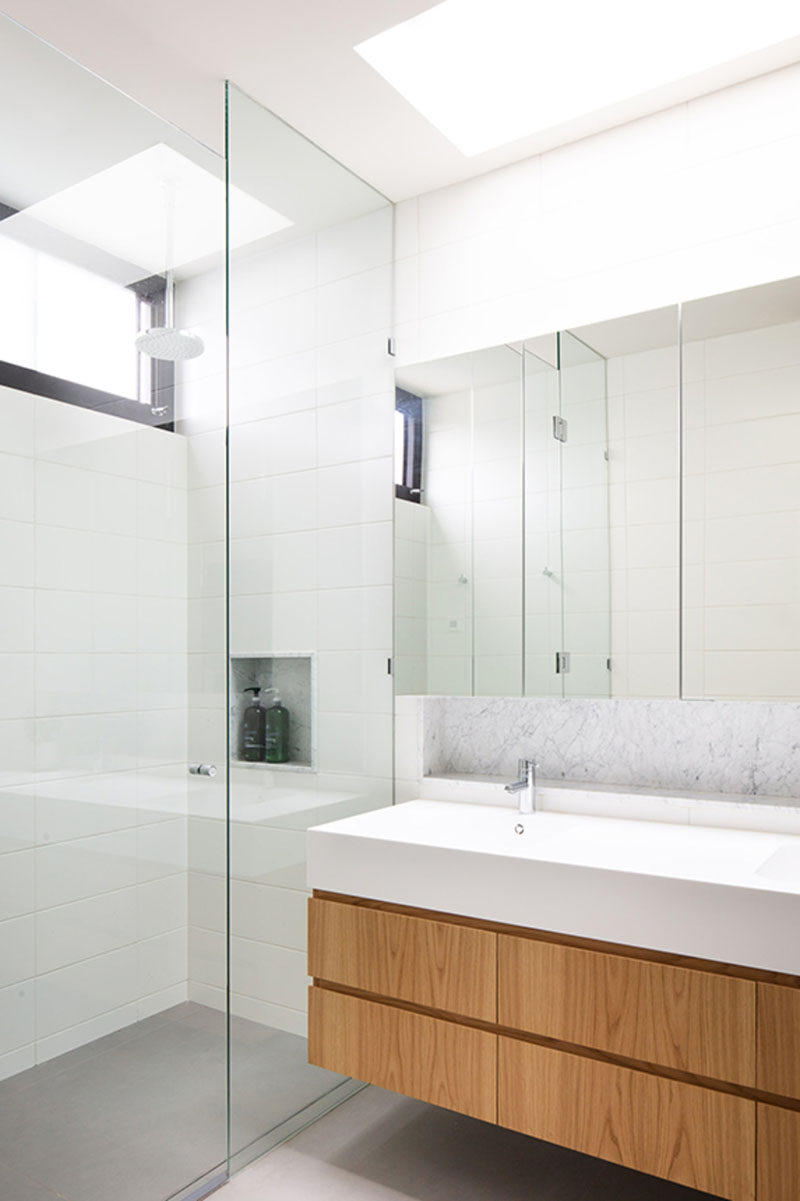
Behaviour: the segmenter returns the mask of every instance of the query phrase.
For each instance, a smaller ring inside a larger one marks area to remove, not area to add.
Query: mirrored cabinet
[[[414,421],[398,407],[395,600],[396,686],[401,694],[643,698],[798,699],[800,687],[800,280],[790,279],[397,370],[398,397],[413,397]],[[403,488],[405,471],[417,482]]]
[[[678,309],[670,308],[399,370],[396,512],[396,682],[399,693],[573,697],[678,696],[679,499],[679,392]],[[418,423],[412,439],[403,409],[413,395]],[[404,486],[404,473],[418,481],[414,493]]]

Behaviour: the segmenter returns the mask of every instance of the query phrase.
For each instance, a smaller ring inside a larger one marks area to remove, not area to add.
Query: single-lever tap
[[[533,813],[536,808],[536,773],[537,763],[531,759],[518,759],[519,780],[505,786],[505,791],[509,793],[519,793],[519,812],[523,814]]]

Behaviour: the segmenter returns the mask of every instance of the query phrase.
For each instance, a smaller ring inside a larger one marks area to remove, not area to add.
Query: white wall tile
[[[35,1000],[35,982],[31,979],[0,990],[0,1054],[5,1054],[33,1043],[36,1029]]]
[[[36,916],[36,943],[37,969],[39,973],[51,972],[69,965],[135,943],[137,937],[136,922],[137,904],[136,889],[132,887],[104,894],[98,897],[41,911]]]
[[[0,453],[0,518],[12,521],[32,521],[34,517],[34,463],[32,459],[13,454]]]
[[[37,877],[36,899],[38,910],[73,902],[135,885],[137,881],[136,848],[136,830],[124,830],[40,847],[35,850]]]
[[[320,231],[317,235],[317,283],[321,285],[387,264],[391,259],[392,240],[391,236],[392,216],[391,207],[385,206],[373,213]]]
[[[35,974],[36,956],[35,927],[35,917],[31,914],[27,916],[0,922],[0,989],[33,978]]]
[[[137,963],[136,948],[132,946],[80,962],[55,972],[39,976],[36,985],[36,1012],[37,1036],[42,1039],[130,1003],[137,996]]]
[[[0,558],[0,585],[29,587],[34,584],[35,566],[35,529],[31,523],[0,520],[0,543],[3,547],[3,554]]]
[[[188,973],[188,949],[186,931],[182,928],[139,941],[137,945],[138,955],[138,977],[137,986],[143,995],[159,992],[186,981]]]
[[[3,386],[0,389],[0,446],[9,454],[33,456],[35,452],[34,439],[36,398],[30,394]]]

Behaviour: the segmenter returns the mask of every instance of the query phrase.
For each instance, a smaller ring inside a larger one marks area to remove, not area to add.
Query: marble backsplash
[[[541,778],[668,789],[786,797],[800,805],[800,704],[726,701],[527,699],[504,698],[430,697],[422,699],[422,774],[515,775],[519,757],[535,757]]]

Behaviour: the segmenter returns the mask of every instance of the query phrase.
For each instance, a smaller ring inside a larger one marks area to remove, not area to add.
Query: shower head
[[[152,328],[139,334],[134,341],[137,351],[159,360],[177,361],[198,357],[205,349],[203,340],[196,334],[169,326]]]

